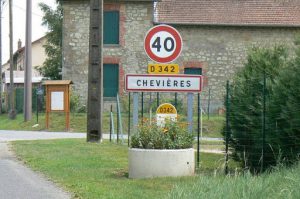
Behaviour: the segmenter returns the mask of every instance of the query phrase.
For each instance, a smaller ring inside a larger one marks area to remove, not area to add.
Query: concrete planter
[[[195,167],[195,162],[194,149],[190,148],[189,149],[167,150],[148,149],[144,149],[130,148],[129,151],[129,178],[148,178],[155,177],[178,176],[189,176],[194,175]]]

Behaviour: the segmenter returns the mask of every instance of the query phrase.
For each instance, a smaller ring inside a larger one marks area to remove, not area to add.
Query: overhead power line
[[[26,9],[20,6],[13,4],[13,7],[17,8],[23,11],[24,12],[26,12]],[[32,14],[39,17],[43,17],[43,16],[34,12],[31,12]]]

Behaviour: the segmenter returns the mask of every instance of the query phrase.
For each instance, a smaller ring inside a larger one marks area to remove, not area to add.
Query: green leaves
[[[165,126],[166,127],[161,127],[157,126],[155,122],[150,124],[148,122],[138,128],[138,134],[131,136],[131,148],[157,149],[180,149],[191,148],[194,140],[193,135],[187,132],[186,128],[185,128],[177,122],[168,121]]]
[[[230,105],[229,118],[231,134],[229,142],[236,159],[242,163],[244,167],[256,172],[260,169],[262,152],[262,121],[263,99],[263,89],[264,73],[265,73],[267,85],[264,92],[266,96],[266,101],[267,108],[266,112],[267,124],[266,130],[267,140],[267,145],[270,144],[272,146],[273,141],[272,134],[272,122],[270,122],[272,117],[270,100],[273,96],[275,91],[274,86],[274,82],[277,80],[280,73],[287,66],[287,54],[286,49],[282,46],[276,46],[272,48],[254,48],[250,51],[244,68],[236,74],[230,90]],[[267,167],[276,163],[276,157],[274,157],[274,151],[271,150],[277,147],[266,147],[264,156]]]
[[[46,44],[44,46],[47,57],[46,61],[42,64],[44,65],[36,68],[43,76],[48,77],[53,80],[57,80],[62,78],[61,74],[62,68],[62,28],[63,12],[62,7],[59,3],[56,9],[54,10],[46,4],[44,3],[40,3],[39,5],[41,9],[44,13],[43,22],[42,24],[48,27],[49,31],[46,36],[47,40]]]

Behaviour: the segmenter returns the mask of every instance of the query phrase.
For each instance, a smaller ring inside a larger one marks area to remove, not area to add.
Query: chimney
[[[18,48],[19,50],[22,46],[22,42],[20,38],[18,41]]]

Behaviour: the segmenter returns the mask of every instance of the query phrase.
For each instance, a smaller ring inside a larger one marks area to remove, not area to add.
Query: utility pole
[[[9,32],[10,42],[9,46],[10,50],[10,78],[9,95],[10,104],[9,117],[11,119],[15,119],[16,117],[16,113],[15,106],[14,101],[15,103],[14,92],[14,86],[13,73],[14,69],[13,64],[14,66],[13,53],[13,19],[12,6],[13,0],[9,0]]]
[[[24,81],[25,79],[24,90],[24,121],[30,121],[32,118],[32,0],[27,0],[26,9],[26,30],[25,51],[25,74]]]
[[[4,0],[0,0],[0,114],[2,114],[2,12],[3,6],[5,2]]]
[[[103,65],[102,58],[103,36],[103,0],[90,0],[90,22],[89,45],[89,57],[88,80],[88,97],[87,130],[87,142],[100,142],[102,138],[102,122],[103,100]]]

